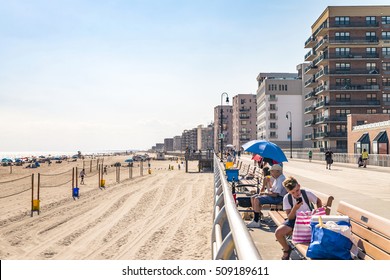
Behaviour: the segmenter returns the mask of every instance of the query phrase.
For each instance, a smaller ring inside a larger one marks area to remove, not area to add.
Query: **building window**
[[[270,119],[274,120],[278,119],[276,117],[276,114],[274,113],[270,113]]]
[[[246,102],[246,100],[244,99],[242,99],[240,100],[241,104],[245,104]]]
[[[382,81],[382,85],[385,86],[390,86],[390,78],[383,78]]]
[[[351,85],[351,79],[347,78],[348,79],[343,78],[343,79],[338,78],[337,80],[336,78],[336,86],[342,86]]]
[[[275,122],[271,122],[270,124],[270,128],[275,129],[276,127],[276,123]]]
[[[369,85],[377,85],[377,79],[375,78],[367,78],[366,80],[366,84]]]
[[[347,116],[349,113],[350,115],[350,110],[348,109],[337,109],[336,111],[336,115],[340,117]]]
[[[275,101],[276,99],[276,95],[269,95],[269,100],[271,101]]]
[[[385,40],[390,40],[390,32],[386,31],[387,32],[382,32],[382,39]]]
[[[247,125],[247,121],[243,120],[241,120],[241,125]]]
[[[370,57],[376,57],[376,48],[373,48],[369,47],[367,48],[366,49],[366,55]]]
[[[339,71],[349,71],[351,67],[350,63],[336,63],[336,70]]]
[[[276,110],[276,104],[270,104],[270,110]]]
[[[276,132],[270,132],[270,138],[276,138]]]
[[[376,17],[374,16],[366,16],[366,24],[369,25],[376,25]]]
[[[366,32],[366,40],[369,41],[373,42],[377,40],[376,35],[376,33],[374,32]]]
[[[345,101],[350,101],[351,99],[351,95],[349,94],[336,94],[336,101],[342,102]]]
[[[346,132],[347,130],[347,126],[345,125],[336,125],[336,132]]]
[[[390,94],[383,94],[383,101],[386,102],[390,102]]]
[[[383,113],[386,114],[390,114],[390,109],[383,109]]]
[[[336,48],[336,57],[349,57],[350,53],[350,48]]]
[[[383,16],[381,17],[382,21],[382,24],[390,24],[390,16]]]
[[[344,16],[340,17],[335,17],[335,24],[338,25],[349,25],[350,23],[350,18],[347,16]]]
[[[376,63],[374,63],[368,62],[370,63],[366,63],[366,68],[368,71],[375,70],[376,70]]]
[[[377,100],[377,96],[376,93],[368,93],[366,96],[367,101]]]
[[[350,40],[350,33],[348,32],[336,32],[335,35],[335,40],[343,41],[348,40]]]
[[[367,114],[376,114],[377,113],[376,109],[367,109]]]
[[[390,56],[390,47],[383,47],[382,50],[382,55],[385,56]]]
[[[390,71],[390,62],[386,62],[382,63],[382,69],[385,71]]]

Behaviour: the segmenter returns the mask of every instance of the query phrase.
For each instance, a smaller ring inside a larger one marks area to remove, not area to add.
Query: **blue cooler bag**
[[[351,240],[343,235],[337,232],[331,230],[324,227],[315,226],[319,223],[313,223],[312,221],[311,225],[312,229],[312,233],[311,242],[309,246],[306,254],[308,258],[315,259],[342,260],[350,260],[352,259],[350,251],[353,245]],[[350,226],[349,222],[342,221],[338,221],[337,224],[340,225],[346,225]]]

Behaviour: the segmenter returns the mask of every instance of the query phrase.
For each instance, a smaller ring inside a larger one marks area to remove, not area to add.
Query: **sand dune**
[[[152,174],[147,174],[145,167],[144,176],[140,176],[139,169],[134,168],[133,173],[134,178],[115,183],[115,172],[110,171],[106,178],[108,186],[105,190],[98,189],[98,178],[91,173],[86,178],[86,185],[80,186],[80,199],[72,200],[70,185],[62,187],[41,189],[41,213],[30,217],[28,199],[32,192],[1,200],[0,213],[0,259],[91,259],[185,259],[194,260],[211,258],[210,240],[211,236],[212,220],[213,175],[209,173],[185,173],[184,168],[179,171],[175,162],[175,170],[168,170],[169,161],[152,161]],[[190,170],[196,171],[196,162],[191,162]],[[69,166],[65,165],[54,172],[65,171]],[[121,175],[124,180],[128,175],[125,169]]]

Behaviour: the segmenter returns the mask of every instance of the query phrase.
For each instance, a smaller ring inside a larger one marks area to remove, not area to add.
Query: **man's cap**
[[[278,171],[282,171],[283,169],[279,164],[275,164],[271,166],[270,171],[276,171],[274,170]]]

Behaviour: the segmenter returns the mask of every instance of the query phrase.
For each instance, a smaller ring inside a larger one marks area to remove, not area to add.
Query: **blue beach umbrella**
[[[242,148],[246,151],[262,156],[264,158],[268,158],[280,163],[281,162],[286,162],[288,161],[284,153],[279,146],[272,142],[270,142],[266,140],[252,140],[242,145]]]
[[[131,158],[129,158],[124,161],[130,163],[133,162],[133,159]]]
[[[14,161],[10,158],[4,158],[0,161],[3,162],[11,162]]]

